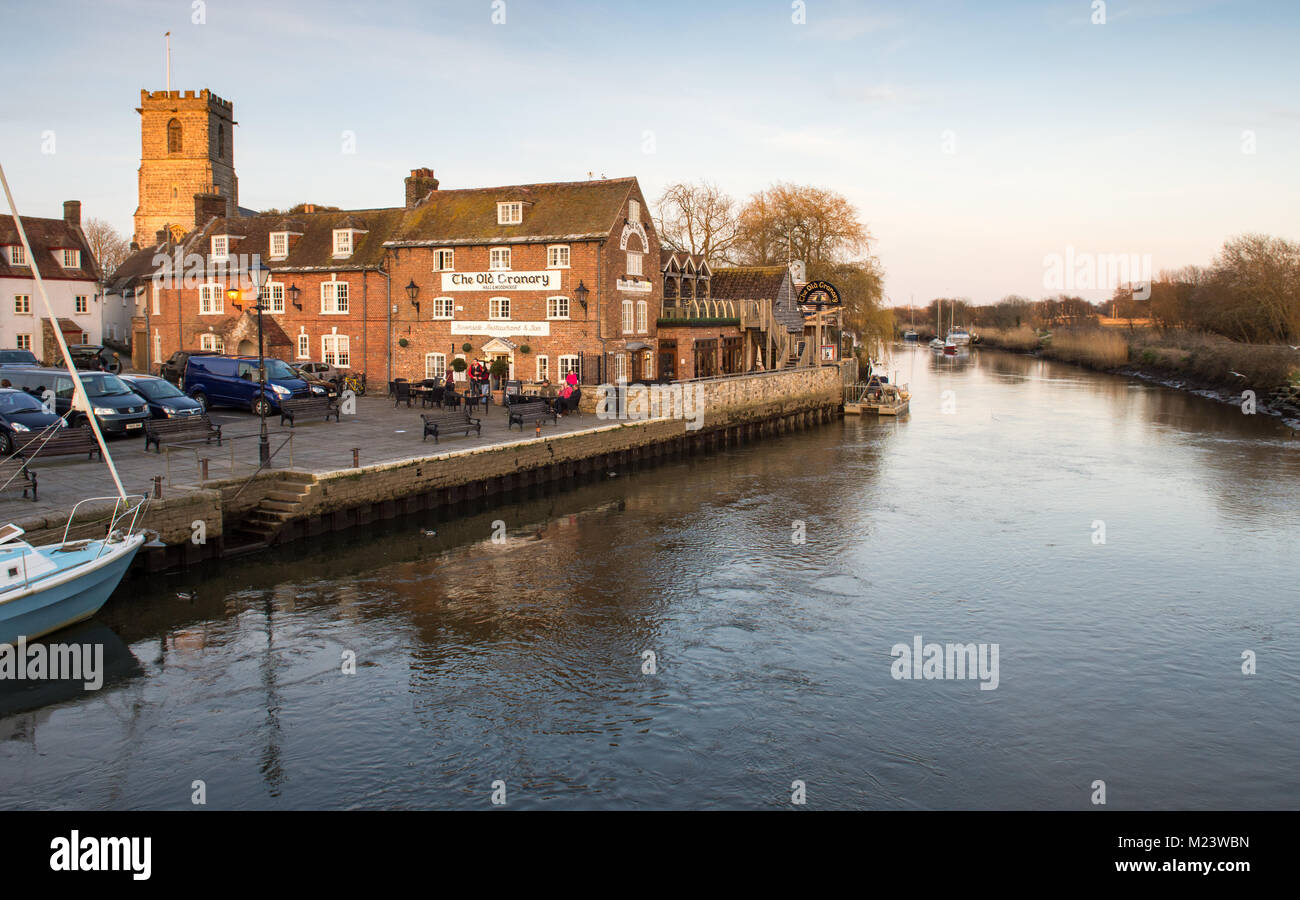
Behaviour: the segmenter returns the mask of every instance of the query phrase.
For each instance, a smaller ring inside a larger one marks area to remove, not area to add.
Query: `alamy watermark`
[[[626,385],[601,384],[597,389],[596,417],[601,420],[640,421],[655,418],[685,419],[687,431],[699,430],[704,423],[705,389],[703,384],[670,383],[649,385],[638,384]]]
[[[34,643],[28,646],[25,636],[20,636],[15,644],[0,644],[0,681],[45,680],[82,681],[86,690],[97,691],[103,686],[103,645],[95,643],[81,644],[56,644]]]
[[[896,680],[980,680],[980,690],[995,690],[999,683],[999,644],[924,643],[920,634],[914,636],[912,644],[898,643],[891,648],[891,656],[896,657],[891,665],[891,675]]]
[[[1132,254],[1076,252],[1074,247],[1067,245],[1064,254],[1050,253],[1043,257],[1044,276],[1043,285],[1046,290],[1058,291],[1099,289],[1114,290],[1129,284],[1134,286],[1133,299],[1146,300],[1151,296],[1152,266],[1152,254]]]

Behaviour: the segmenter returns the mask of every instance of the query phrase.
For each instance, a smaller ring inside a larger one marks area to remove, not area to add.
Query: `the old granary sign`
[[[495,291],[526,290],[559,290],[561,285],[561,270],[546,270],[541,271],[446,272],[442,274],[442,291],[455,291],[488,290]]]
[[[840,295],[836,287],[829,282],[818,280],[807,283],[800,291],[797,302],[801,304],[822,302],[837,305],[841,303]]]

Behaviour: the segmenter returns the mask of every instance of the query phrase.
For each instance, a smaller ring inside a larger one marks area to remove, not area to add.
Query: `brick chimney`
[[[81,202],[74,200],[64,201],[64,218],[65,222],[71,225],[78,226],[81,224]]]
[[[167,229],[158,229],[155,234],[156,244],[160,245],[166,243],[168,240],[169,235]]]
[[[219,194],[207,193],[195,193],[194,198],[194,207],[195,211],[194,224],[197,229],[203,227],[209,219],[226,216],[227,210],[227,202],[225,197]]]
[[[408,209],[414,207],[432,191],[438,190],[439,182],[434,176],[433,170],[428,168],[419,168],[411,170],[410,176],[405,179],[405,204]]]

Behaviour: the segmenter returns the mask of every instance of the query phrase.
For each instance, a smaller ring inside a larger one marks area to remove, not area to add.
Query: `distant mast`
[[[166,89],[170,95],[171,73],[170,31],[165,33],[165,69]]]

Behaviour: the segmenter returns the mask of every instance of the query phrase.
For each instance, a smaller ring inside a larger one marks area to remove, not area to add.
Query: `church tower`
[[[238,197],[233,155],[234,124],[232,104],[203,89],[196,95],[194,91],[141,91],[141,164],[139,169],[138,206],[134,218],[134,241],[143,248],[157,243],[157,232],[166,229],[175,240],[196,226],[196,195],[218,195],[225,200],[225,215],[237,215]]]

